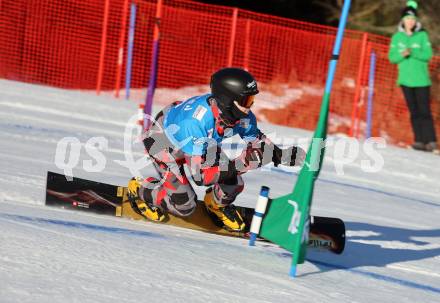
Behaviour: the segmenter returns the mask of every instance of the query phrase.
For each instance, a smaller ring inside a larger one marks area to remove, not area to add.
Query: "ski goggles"
[[[237,101],[240,106],[244,107],[249,109],[253,104],[254,103],[255,95],[246,95],[248,96],[243,96]]]

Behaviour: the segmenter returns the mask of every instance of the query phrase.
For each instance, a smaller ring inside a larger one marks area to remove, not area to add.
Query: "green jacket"
[[[398,64],[398,85],[402,85],[410,87],[423,87],[430,86],[431,82],[429,74],[428,63],[432,56],[432,49],[427,32],[421,29],[421,25],[410,37],[405,32],[402,26],[400,26],[399,31],[394,34],[392,38],[388,56],[391,63]],[[401,53],[407,48],[410,49],[411,53],[407,58],[403,57]]]

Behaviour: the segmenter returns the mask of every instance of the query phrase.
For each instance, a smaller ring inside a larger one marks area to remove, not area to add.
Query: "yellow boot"
[[[164,220],[165,216],[161,210],[157,207],[152,205],[147,202],[143,201],[139,196],[139,190],[142,183],[142,179],[133,177],[128,184],[128,198],[132,208],[136,212],[146,218],[152,221],[160,222]]]
[[[209,213],[213,215],[217,219],[223,223],[225,229],[233,231],[244,231],[245,225],[241,216],[236,209],[234,205],[230,204],[225,206],[220,205],[216,202],[214,198],[214,194],[212,189],[208,189],[205,196],[204,201],[206,207]]]

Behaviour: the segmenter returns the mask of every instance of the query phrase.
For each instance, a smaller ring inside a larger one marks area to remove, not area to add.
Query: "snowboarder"
[[[272,162],[276,167],[280,164],[289,166],[302,165],[305,158],[305,151],[295,145],[282,150],[271,142],[258,128],[255,116],[250,109],[258,92],[257,83],[253,76],[246,71],[238,68],[224,68],[214,73],[211,78],[211,94],[193,97],[183,102],[175,102],[158,113],[155,120],[147,131],[143,143],[161,179],[150,177],[143,180],[139,178],[132,178],[128,183],[129,199],[133,208],[145,217],[154,221],[163,221],[167,212],[180,216],[190,216],[195,209],[197,197],[186,175],[183,165],[187,166],[196,185],[208,187],[204,200],[206,208],[212,217],[224,224],[224,228],[233,231],[242,231],[245,227],[243,220],[232,204],[244,187],[242,174]],[[240,156],[231,161],[221,149],[221,141],[237,133],[247,144]]]

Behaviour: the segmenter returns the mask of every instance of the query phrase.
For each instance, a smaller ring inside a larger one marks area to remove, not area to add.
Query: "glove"
[[[247,149],[243,152],[244,157],[243,162],[246,168],[250,170],[258,168],[262,166],[263,164],[263,150],[259,147],[253,147],[252,145],[248,145]]]
[[[298,146],[294,146],[283,149],[281,149],[277,146],[275,144],[274,149],[274,151],[272,160],[274,164],[276,167],[281,164],[283,165],[290,166],[302,166],[305,160],[306,154],[304,150],[300,147]]]
[[[228,168],[229,172],[233,171],[237,174],[240,175],[247,172],[247,171],[256,169],[266,164],[264,160],[263,155],[264,149],[259,146],[255,144],[248,143],[247,147],[243,151],[239,157],[232,161],[229,166],[233,166]],[[265,161],[271,163],[270,158],[269,161]]]
[[[194,182],[200,186],[208,186],[216,183],[227,184],[236,184],[237,176],[242,174],[252,169],[255,169],[262,166],[263,151],[259,148],[253,147],[250,143],[247,148],[243,151],[239,157],[231,161],[227,156],[222,153],[221,149],[216,147],[208,148],[207,154],[203,156],[185,156],[185,160],[190,169]]]

